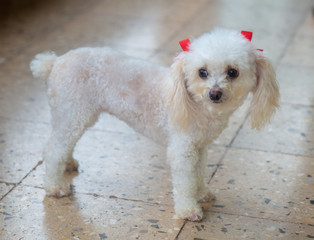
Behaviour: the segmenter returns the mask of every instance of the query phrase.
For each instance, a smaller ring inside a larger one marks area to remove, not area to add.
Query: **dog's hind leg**
[[[73,170],[77,169],[78,165],[77,161],[73,159],[72,155],[75,145],[86,129],[88,127],[94,124],[98,116],[94,111],[90,110],[93,108],[83,108],[77,104],[77,106],[68,106],[68,109],[63,109],[66,107],[60,106],[57,108],[52,108],[52,131],[51,136],[44,150],[43,156],[46,167],[45,188],[47,195],[59,197],[70,195],[71,191],[70,183],[66,181],[64,174],[66,170]]]

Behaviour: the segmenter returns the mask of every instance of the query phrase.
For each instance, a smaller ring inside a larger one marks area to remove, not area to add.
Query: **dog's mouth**
[[[219,104],[223,103],[223,100],[212,100],[211,102],[215,104]]]

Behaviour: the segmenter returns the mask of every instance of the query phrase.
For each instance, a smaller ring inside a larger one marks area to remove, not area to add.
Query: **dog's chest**
[[[218,138],[223,131],[228,125],[228,118],[214,118],[216,119],[211,119],[206,125],[202,125],[202,127],[197,127],[192,131],[195,138],[195,142],[200,146],[203,146],[211,144],[214,140]]]

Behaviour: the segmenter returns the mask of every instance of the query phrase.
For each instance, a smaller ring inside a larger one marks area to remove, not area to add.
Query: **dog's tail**
[[[47,79],[54,65],[54,63],[57,58],[56,54],[53,52],[44,52],[36,55],[32,61],[30,63],[30,68],[34,77],[42,79]]]

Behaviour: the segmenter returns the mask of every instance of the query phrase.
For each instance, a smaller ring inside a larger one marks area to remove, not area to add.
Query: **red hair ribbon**
[[[245,38],[251,42],[253,34],[252,32],[248,31],[241,31],[241,33]],[[261,52],[263,52],[263,49],[255,49]]]
[[[190,40],[188,39],[184,39],[186,40],[179,41],[179,43],[183,51],[189,51],[190,49],[189,48],[190,44]]]
[[[253,33],[249,31],[241,31],[241,33],[244,37],[250,41],[252,40],[252,37]]]
[[[183,51],[189,51],[190,49],[189,50],[190,43],[191,43],[189,39],[184,39],[186,40],[179,41],[179,43]],[[253,33],[249,31],[241,31],[241,33],[247,40],[251,41],[252,39]],[[256,49],[259,51],[263,52],[263,49]]]

